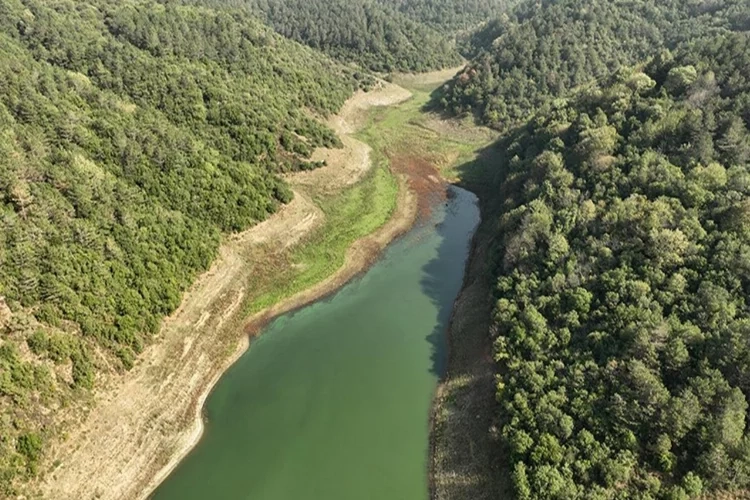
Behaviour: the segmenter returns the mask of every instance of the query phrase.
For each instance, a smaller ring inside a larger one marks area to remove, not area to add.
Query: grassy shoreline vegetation
[[[439,83],[431,82],[431,72],[421,77],[429,81],[421,85],[419,75],[414,79],[394,80],[412,93],[412,97],[397,105],[371,108],[367,111],[362,127],[354,136],[371,147],[372,170],[358,184],[334,196],[319,195],[313,198],[327,216],[324,227],[317,231],[301,245],[293,249],[278,271],[273,272],[270,287],[245,307],[249,314],[253,314],[322,280],[341,266],[346,252],[353,242],[385,224],[395,210],[398,185],[396,174],[409,177],[410,171],[393,172],[392,164],[395,158],[406,156],[428,160],[437,174],[456,179],[453,168],[473,157],[476,150],[487,143],[494,134],[487,129],[465,125],[468,131],[462,139],[451,138],[448,129],[440,130],[444,126],[453,126],[434,115],[425,115],[423,111],[431,93]]]
[[[49,441],[62,426],[72,431],[101,381],[132,369],[166,317],[180,305],[181,295],[203,270],[208,269],[226,235],[244,230],[266,218],[292,197],[281,175],[320,166],[309,158],[316,147],[341,147],[339,139],[320,119],[336,111],[351,93],[374,82],[366,73],[276,35],[244,9],[216,8],[177,2],[91,0],[86,2],[15,0],[0,5],[1,49],[0,148],[4,156],[0,164],[0,385],[0,477],[4,495],[37,474]],[[254,263],[268,274],[286,262],[296,276],[285,289],[273,289],[245,309],[251,313],[332,273],[342,261],[347,245],[383,224],[392,213],[397,184],[384,167],[385,157],[375,152],[377,167],[361,184],[334,199],[315,200],[333,230],[286,255]],[[407,65],[390,65],[388,69],[435,67],[454,61],[455,57],[426,62],[412,52]],[[371,215],[343,224],[364,211]],[[399,49],[387,46],[388,58]]]
[[[355,185],[335,195],[322,197],[316,200],[325,215],[325,225],[300,244],[294,246],[287,257],[268,267],[268,283],[252,283],[256,290],[263,290],[258,296],[250,300],[244,309],[249,316],[265,309],[319,282],[335,273],[344,263],[346,252],[354,242],[376,231],[388,221],[396,208],[398,189],[398,182],[381,156],[377,155],[370,172]]]
[[[393,81],[411,91],[414,97],[394,109],[374,109],[370,114],[368,123],[359,135],[365,141],[392,157],[409,153],[429,159],[438,172],[448,179],[456,179],[455,169],[473,159],[478,149],[488,144],[495,135],[493,131],[466,122],[462,123],[447,121],[432,113],[425,113],[431,94],[440,83],[432,81],[431,74],[409,76],[402,77],[396,76]]]
[[[221,375],[249,346],[247,336],[237,345],[237,332],[245,332],[252,336],[259,334],[262,328],[275,317],[319,299],[336,290],[365,268],[390,241],[408,228],[411,221],[409,208],[401,205],[412,203],[405,194],[406,185],[391,169],[389,163],[379,151],[374,150],[372,163],[362,177],[352,184],[347,181],[338,186],[316,183],[300,186],[291,180],[298,196],[305,196],[323,216],[323,223],[302,231],[302,239],[293,238],[288,246],[280,244],[285,238],[267,244],[239,246],[245,257],[254,261],[242,279],[241,289],[249,289],[237,307],[222,305],[217,313],[230,316],[209,355],[217,361],[210,383],[201,391],[201,404]],[[168,466],[160,471],[148,484],[147,494],[151,493],[198,441],[199,432],[194,434],[176,456],[172,450]],[[347,259],[351,250],[361,242],[368,242],[358,259]],[[373,110],[359,110],[357,115],[368,114]],[[139,498],[146,498],[142,492],[138,492]],[[190,413],[187,418],[195,418],[196,414]],[[351,116],[355,121],[361,116]]]
[[[430,474],[433,498],[602,499],[676,500],[746,495],[750,488],[750,431],[747,424],[750,390],[750,271],[750,3],[746,0],[587,1],[403,0],[322,1],[276,0],[124,0],[9,0],[0,4],[0,360],[0,497],[49,470],[65,475],[70,498],[86,489],[86,442],[62,444],[50,458],[47,444],[65,432],[75,433],[102,382],[130,380],[132,393],[113,382],[107,393],[127,401],[134,394],[153,404],[124,424],[112,441],[179,434],[196,414],[191,404],[224,364],[247,317],[320,287],[330,289],[354,242],[386,232],[358,257],[357,270],[403,227],[391,228],[408,182],[414,191],[436,189],[438,174],[479,194],[483,218],[449,332],[450,369],[436,396]],[[435,77],[394,75],[414,96],[397,106],[369,110],[357,137],[371,146],[373,167],[358,183],[337,185],[335,190],[294,183],[294,173],[320,167],[313,150],[345,146],[322,119],[338,111],[351,93],[374,84],[367,71],[424,70],[461,62],[460,53],[471,60],[444,86]],[[107,469],[126,497],[171,452],[162,447],[157,458],[138,448],[128,477],[114,460]],[[287,225],[240,240],[284,204]],[[113,403],[90,427],[106,435],[122,409]],[[186,404],[165,410],[162,390]],[[194,380],[200,383],[182,392],[169,379]],[[278,233],[293,229],[303,238],[281,238]],[[100,483],[96,495],[119,495]],[[211,263],[226,265],[212,276]]]
[[[201,435],[201,403],[217,379],[247,347],[248,332],[255,333],[270,318],[326,295],[362,270],[376,253],[409,225],[409,198],[404,196],[403,182],[397,182],[384,161],[369,168],[369,162],[356,162],[360,171],[354,172],[343,163],[359,158],[350,135],[341,135],[347,148],[342,156],[331,150],[335,157],[325,170],[291,175],[289,181],[297,194],[295,200],[269,221],[226,240],[217,263],[188,291],[179,310],[166,321],[155,344],[145,351],[131,373],[122,375],[105,403],[94,409],[80,430],[73,427],[73,438],[58,444],[44,465],[52,468],[38,486],[43,496],[56,494],[67,499],[94,492],[105,498],[143,498],[195,444]],[[344,120],[346,130],[372,101],[383,104],[402,100],[408,93],[386,83],[385,88],[355,95],[335,121]],[[97,461],[98,477],[88,485],[80,481]],[[123,458],[106,455],[111,448],[127,447],[132,452]],[[79,441],[84,435],[98,434],[98,443]],[[269,306],[271,296],[273,305],[254,315],[260,301]],[[349,245],[361,249],[355,256],[346,252]],[[112,417],[123,423],[110,430]],[[132,400],[140,401],[137,409],[126,403]],[[345,266],[331,265],[331,261],[339,264],[346,253]],[[327,223],[329,216],[338,224]]]
[[[496,411],[494,399],[495,377],[491,354],[492,344],[489,336],[492,287],[491,251],[496,239],[496,220],[491,216],[498,212],[500,202],[494,191],[497,158],[503,153],[493,144],[498,133],[473,123],[472,119],[446,120],[429,110],[429,102],[440,83],[418,75],[397,77],[393,81],[410,89],[414,95],[413,99],[398,109],[371,115],[377,126],[372,128],[377,141],[391,148],[405,147],[432,162],[443,178],[476,194],[479,199],[482,220],[474,236],[461,292],[457,299],[447,333],[448,357],[447,370],[437,389],[430,418],[431,423],[429,463],[430,499],[473,500],[502,498],[511,494],[510,483],[502,466],[497,463],[498,447],[497,436],[492,434]]]
[[[432,160],[448,162],[455,149],[450,142],[434,143],[424,124],[414,122],[428,98],[428,91],[416,90],[418,96],[399,105],[387,108],[376,107],[369,112],[364,126],[355,136],[373,147],[370,155],[373,165],[365,177],[354,185],[332,194],[326,190],[307,190],[305,196],[324,213],[324,222],[301,241],[282,251],[260,246],[244,251],[240,248],[240,256],[251,260],[249,275],[241,288],[251,288],[237,308],[230,303],[234,294],[230,293],[216,302],[219,308],[206,311],[211,317],[220,316],[221,339],[203,354],[210,357],[225,358],[233,352],[236,344],[226,332],[241,329],[243,319],[273,304],[277,304],[335,273],[340,267],[345,254],[354,241],[373,232],[390,220],[396,207],[396,197],[406,184],[397,180],[390,166],[391,159],[403,154],[424,155]],[[181,342],[175,345],[168,338],[167,350],[174,353],[173,357],[185,352]],[[400,170],[398,176],[408,176],[409,170]],[[162,371],[158,379],[162,380],[170,374]],[[155,365],[153,369],[162,370],[167,366]]]

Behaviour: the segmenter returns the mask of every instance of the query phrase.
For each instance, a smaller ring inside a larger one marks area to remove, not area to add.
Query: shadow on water
[[[422,290],[438,309],[435,328],[426,338],[432,347],[432,373],[443,379],[447,365],[447,347],[446,332],[452,316],[455,300],[463,285],[465,268],[468,261],[474,234],[480,223],[480,216],[490,216],[498,210],[498,199],[503,197],[492,196],[493,186],[499,186],[507,170],[505,158],[502,152],[507,148],[508,140],[503,140],[482,148],[474,159],[457,167],[458,181],[455,185],[449,186],[449,196],[445,202],[446,217],[444,221],[436,225],[435,229],[440,237],[440,244],[436,256],[423,267],[424,276],[421,281]],[[466,212],[466,204],[473,205],[470,212]],[[455,259],[460,259],[460,265],[454,262]]]
[[[461,188],[450,186],[447,200],[444,202],[445,220],[436,224],[435,229],[440,238],[437,255],[422,267],[423,275],[420,284],[423,292],[432,302],[438,310],[435,327],[426,337],[431,346],[431,372],[441,379],[446,369],[446,330],[452,315],[454,302],[460,290],[465,266],[469,253],[472,235],[479,221],[479,212],[476,196]]]
[[[495,500],[511,498],[509,463],[504,452],[489,432],[497,413],[494,395],[494,364],[491,357],[492,343],[489,335],[494,271],[497,265],[494,248],[499,237],[495,221],[508,199],[512,204],[512,193],[503,192],[501,187],[508,171],[508,146],[525,132],[519,128],[507,137],[480,150],[474,159],[454,169],[458,176],[457,186],[474,194],[463,193],[480,208],[481,220],[470,238],[462,238],[466,246],[460,266],[450,261],[456,254],[450,243],[458,239],[451,228],[444,224],[436,228],[441,239],[437,256],[423,267],[422,289],[434,302],[438,309],[437,325],[427,338],[432,346],[432,371],[446,382],[439,408],[448,409],[451,416],[441,422],[440,437],[431,436],[430,467],[430,499],[450,498],[458,500]],[[447,264],[459,270],[459,287],[448,292],[443,282]],[[461,316],[448,339],[448,332],[454,311]],[[469,294],[457,303],[458,294],[465,285]],[[452,186],[460,196],[462,191]],[[435,453],[443,457],[437,461]]]

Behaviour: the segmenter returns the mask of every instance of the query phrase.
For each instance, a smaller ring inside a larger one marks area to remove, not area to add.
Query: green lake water
[[[230,499],[267,500],[427,500],[428,416],[437,381],[444,369],[446,354],[445,332],[456,296],[460,289],[471,237],[480,217],[474,194],[450,187],[452,196],[434,209],[431,221],[421,224],[389,246],[375,266],[330,297],[274,320],[241,358],[225,373],[206,402],[206,431],[198,445],[152,496],[155,500]]]

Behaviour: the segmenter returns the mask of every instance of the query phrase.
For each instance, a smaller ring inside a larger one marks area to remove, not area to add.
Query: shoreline
[[[372,147],[353,136],[365,123],[365,115],[373,108],[399,105],[411,97],[411,91],[382,81],[379,87],[369,92],[356,91],[338,113],[327,120],[329,125],[342,139],[345,149],[315,151],[329,160],[327,166],[287,177],[295,193],[294,199],[270,218],[243,232],[228,237],[211,266],[184,293],[179,307],[163,321],[160,331],[129,372],[113,374],[102,380],[84,417],[60,436],[45,459],[45,472],[25,487],[25,498],[42,497],[79,500],[147,498],[199,442],[205,427],[203,409],[206,399],[225,372],[249,347],[251,337],[276,316],[305,305],[335,291],[367,268],[390,242],[408,230],[417,216],[417,195],[410,189],[409,172],[383,166],[374,160]],[[323,188],[326,195],[336,196],[367,181],[368,175],[374,175],[377,167],[388,168],[393,181],[393,202],[380,226],[350,243],[343,252],[343,265],[321,280],[248,317],[243,309],[254,299],[253,290],[248,289],[265,262],[286,255],[323,226],[327,217],[310,195]]]
[[[201,275],[184,293],[179,307],[163,321],[160,331],[129,372],[111,374],[102,380],[85,415],[63,433],[45,458],[44,473],[25,487],[26,498],[42,497],[77,500],[124,500],[148,498],[201,440],[205,427],[204,404],[223,374],[246,352],[254,337],[274,318],[332,294],[368,269],[391,242],[408,231],[419,219],[429,199],[452,183],[441,175],[427,148],[425,157],[391,149],[390,136],[371,135],[372,111],[407,104],[416,92],[382,81],[379,87],[369,92],[356,91],[337,114],[328,118],[328,124],[342,139],[344,150],[318,149],[315,154],[328,161],[326,167],[287,176],[296,197],[270,218],[245,231],[227,237],[210,269]],[[357,217],[368,215],[372,206],[378,224],[365,227],[335,249],[338,268],[330,267],[314,281],[294,282],[300,274],[283,270],[295,269],[296,249],[315,248],[317,235],[337,234],[325,224],[346,222],[333,212],[323,211],[328,200],[357,200],[361,192],[387,193],[388,205],[373,206],[358,200]],[[268,307],[253,313],[254,304]],[[422,77],[432,82],[436,77],[428,73]],[[384,176],[389,179],[389,188],[382,185]],[[269,294],[277,299],[264,303]]]
[[[451,344],[453,330],[458,317],[459,302],[469,285],[471,276],[470,272],[476,264],[474,260],[479,258],[477,251],[479,244],[479,229],[485,221],[482,217],[481,204],[477,196],[476,202],[479,209],[480,219],[472,235],[469,245],[469,250],[467,258],[464,264],[464,269],[461,286],[453,304],[450,317],[444,335],[444,339],[446,343],[446,367],[445,371],[438,380],[434,391],[428,419],[429,434],[428,451],[428,480],[429,499],[434,500],[438,499],[436,483],[437,465],[435,457],[438,443],[437,426],[437,413],[441,408],[441,404],[445,387],[450,377],[453,365]],[[473,190],[462,187],[476,196]]]
[[[434,201],[430,198],[440,189],[453,185],[476,194],[472,190],[446,180],[432,164],[427,170],[421,170],[410,161],[403,161],[402,156],[389,160],[389,167],[398,184],[398,194],[395,208],[385,224],[373,232],[357,240],[347,249],[344,264],[332,274],[320,281],[246,318],[242,329],[244,334],[224,366],[216,372],[196,403],[193,428],[177,451],[173,453],[171,459],[153,478],[137,500],[145,500],[159,487],[199,443],[205,430],[205,420],[204,409],[206,400],[224,374],[250,347],[252,338],[260,334],[269,323],[281,315],[303,308],[310,304],[334,294],[347,283],[366,272],[377,260],[388,245],[412,229],[426,207]],[[333,117],[330,124],[343,139],[351,139],[353,134],[362,127],[361,117],[353,117],[352,108],[346,103],[340,114]],[[456,314],[457,302],[466,287],[477,244],[478,233],[483,221],[481,217],[481,204],[478,196],[476,202],[480,210],[480,220],[472,235],[468,256],[464,266],[463,281],[452,312],[450,321],[445,333],[447,341]],[[428,85],[452,76],[460,67],[422,75],[402,75],[408,82],[410,77],[420,79]],[[436,385],[429,417],[429,437],[430,463],[432,458],[433,434],[433,415],[446,372]],[[366,102],[364,109],[384,106],[382,101],[375,96]],[[432,468],[431,464],[427,479],[431,498],[433,487]],[[451,350],[449,345],[447,354],[449,364]],[[389,105],[401,104],[402,100]],[[319,175],[312,171],[312,176]]]
[[[430,432],[428,466],[429,500],[493,500],[509,498],[508,481],[500,472],[496,463],[497,444],[494,422],[496,408],[494,400],[494,368],[489,327],[492,305],[491,282],[488,256],[493,244],[492,221],[492,209],[482,197],[481,190],[463,186],[477,196],[480,209],[480,221],[473,236],[464,274],[464,282],[455,302],[446,333],[448,356],[446,370],[437,385],[429,417]]]
[[[153,477],[141,494],[136,497],[138,500],[147,499],[169,476],[199,443],[205,430],[204,406],[207,399],[221,378],[230,367],[244,355],[251,345],[250,339],[259,335],[268,324],[279,316],[302,308],[335,293],[350,281],[368,270],[377,260],[387,246],[412,228],[417,218],[417,203],[416,196],[408,186],[403,174],[398,174],[399,184],[399,195],[394,212],[384,226],[369,235],[359,239],[348,249],[344,264],[333,274],[314,285],[254,314],[245,320],[242,338],[222,369],[216,372],[196,402],[196,409],[193,428],[185,437],[184,444],[172,455],[172,459]]]

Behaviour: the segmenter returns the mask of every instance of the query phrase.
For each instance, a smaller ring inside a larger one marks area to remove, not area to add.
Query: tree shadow
[[[437,308],[438,312],[434,329],[426,338],[432,347],[431,360],[431,372],[442,379],[447,365],[447,348],[446,333],[453,315],[454,303],[464,283],[466,268],[475,231],[481,222],[481,217],[490,217],[497,212],[501,204],[494,192],[501,183],[507,171],[507,161],[503,153],[511,137],[492,144],[480,150],[474,159],[456,168],[459,181],[450,187],[448,199],[443,202],[446,213],[444,221],[437,223],[433,220],[429,222],[435,225],[440,241],[436,256],[422,267],[423,277],[420,282],[423,292]],[[494,269],[494,263],[490,263],[490,269]]]
[[[469,256],[474,234],[481,221],[481,217],[491,218],[500,211],[506,194],[498,190],[508,173],[508,159],[505,151],[525,130],[517,129],[499,140],[479,150],[475,158],[455,168],[459,180],[450,187],[448,199],[444,202],[445,220],[437,224],[435,229],[440,237],[440,243],[436,256],[423,266],[422,290],[437,308],[438,312],[435,328],[427,337],[432,347],[432,373],[442,378],[447,364],[446,347],[446,333],[453,314],[454,303],[464,283],[465,269]],[[487,268],[492,272],[496,267],[494,259]],[[493,259],[491,252],[488,258]],[[436,224],[434,220],[428,223]]]
[[[463,113],[457,113],[447,105],[448,101],[443,98],[447,98],[448,90],[451,84],[450,82],[446,82],[436,88],[430,92],[429,98],[426,103],[421,106],[420,110],[426,113],[430,113],[437,116],[442,119],[452,119],[461,118],[471,114],[474,120],[477,121],[479,117],[478,111],[474,111]]]
[[[437,316],[434,329],[425,337],[431,346],[431,373],[442,378],[446,364],[446,342],[445,333],[452,316],[454,302],[461,288],[466,263],[468,258],[471,241],[474,231],[479,222],[479,212],[476,196],[469,192],[450,185],[447,198],[444,202],[445,220],[437,222],[433,219],[429,222],[434,225],[440,240],[436,256],[422,267],[423,276],[420,282],[421,289],[437,309]]]
[[[502,209],[506,194],[499,189],[507,175],[509,160],[505,152],[523,131],[519,129],[479,151],[474,159],[456,168],[458,180],[452,188],[458,194],[447,201],[445,222],[435,227],[441,239],[436,256],[423,266],[422,290],[438,309],[436,325],[426,338],[431,345],[432,373],[446,382],[436,400],[436,411],[445,412],[439,420],[431,420],[430,471],[430,498],[447,498],[481,500],[511,498],[509,465],[505,454],[491,432],[498,414],[494,396],[495,384],[490,328],[494,271],[497,267],[494,249],[498,235],[494,221]],[[468,210],[466,203],[474,204],[476,228],[467,235],[467,219],[459,214]],[[434,455],[439,448],[441,459]]]
[[[435,88],[430,92],[428,100],[420,108],[420,112],[433,114],[441,119],[455,119],[460,120],[470,116],[476,125],[482,125],[482,114],[479,109],[468,105],[460,104],[457,111],[456,106],[452,106],[449,92],[456,78],[461,78],[462,70],[457,73],[452,79],[442,84]],[[511,135],[513,130],[511,126],[502,127],[502,131],[505,136]]]

